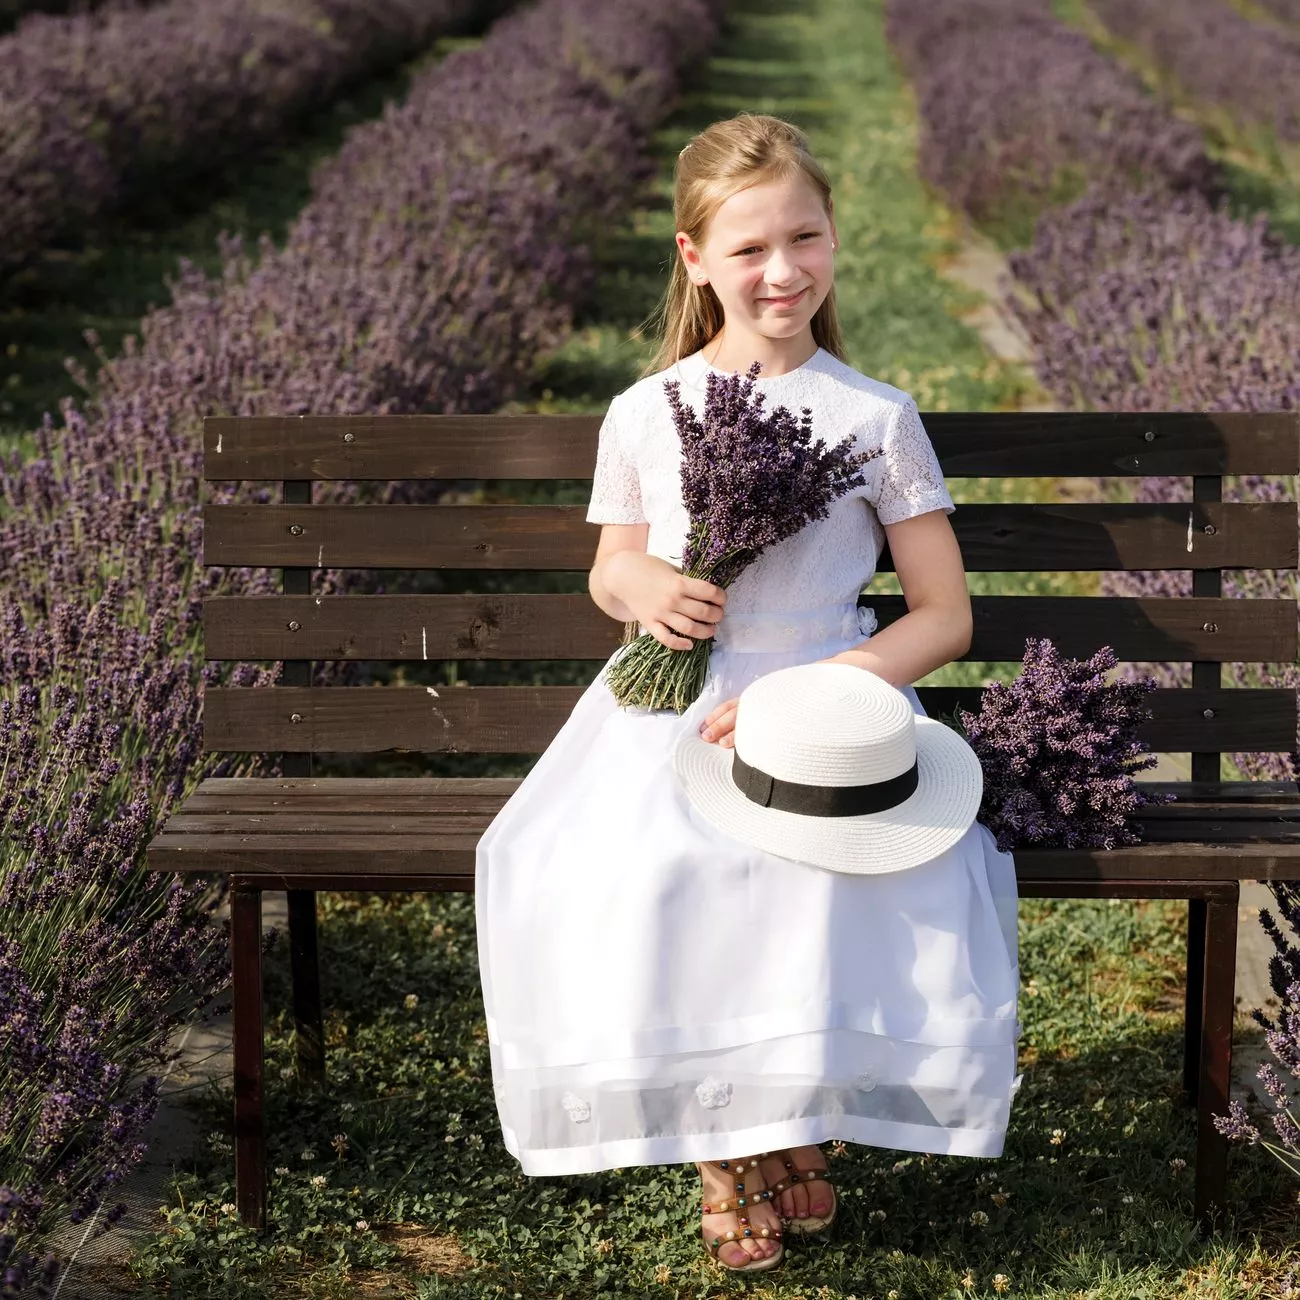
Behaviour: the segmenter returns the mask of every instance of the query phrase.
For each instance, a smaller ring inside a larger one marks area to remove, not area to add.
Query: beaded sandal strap
[[[825,1182],[833,1184],[834,1180],[829,1176],[829,1171],[813,1169],[804,1171],[796,1170],[794,1164],[791,1160],[787,1159],[783,1162],[786,1169],[792,1171],[789,1176],[778,1181],[770,1190],[770,1195],[779,1195],[789,1186],[803,1182],[811,1182],[819,1179]]]
[[[715,1255],[720,1247],[727,1242],[749,1237],[780,1239],[783,1235],[780,1229],[763,1227],[756,1230],[751,1227],[749,1220],[740,1210],[772,1198],[774,1191],[766,1188],[746,1194],[743,1175],[747,1170],[752,1171],[759,1168],[759,1161],[769,1154],[765,1152],[747,1162],[741,1161],[731,1161],[701,1162],[711,1164],[735,1178],[736,1195],[734,1200],[723,1200],[717,1203],[701,1202],[702,1214],[736,1211],[740,1228],[739,1232],[731,1230],[714,1238],[710,1246],[711,1253]]]

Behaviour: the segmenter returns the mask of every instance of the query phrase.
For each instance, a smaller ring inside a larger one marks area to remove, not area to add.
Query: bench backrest
[[[284,595],[211,597],[204,606],[205,653],[209,660],[285,661],[284,684],[270,689],[210,687],[205,694],[204,750],[285,754],[285,774],[310,775],[312,753],[430,752],[536,754],[546,747],[597,668],[619,643],[623,628],[593,605],[584,588],[599,529],[585,521],[585,491],[594,467],[599,415],[219,417],[204,424],[204,480],[279,481],[283,499],[276,504],[204,506],[204,564],[282,568]],[[1108,643],[1123,662],[1192,662],[1192,686],[1155,691],[1144,739],[1153,752],[1192,752],[1194,780],[1217,780],[1220,752],[1290,752],[1296,745],[1296,700],[1291,689],[1222,689],[1223,663],[1292,663],[1298,647],[1294,600],[1223,598],[1224,569],[1295,570],[1298,561],[1295,501],[1222,502],[1224,475],[1290,476],[1300,469],[1300,414],[931,413],[922,417],[947,479],[1184,476],[1192,479],[1192,501],[1176,504],[961,504],[952,518],[968,572],[1192,570],[1192,597],[1135,598],[975,596],[972,661],[1019,661],[1028,636],[1047,636],[1067,655],[1085,656]],[[385,661],[592,661],[559,665],[561,685],[514,684],[443,689],[310,686],[312,661],[342,659]],[[312,504],[313,482],[398,480],[566,482],[572,504]],[[313,567],[336,569],[437,570],[484,579],[478,592],[312,597],[308,583]],[[977,688],[922,688],[921,699],[931,714],[978,704]],[[508,590],[528,574],[569,574],[568,590]],[[870,598],[883,628],[906,611],[901,596]]]

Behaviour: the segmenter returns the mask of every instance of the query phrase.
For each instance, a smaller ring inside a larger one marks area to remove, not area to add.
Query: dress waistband
[[[732,651],[769,652],[798,649],[839,642],[853,642],[868,638],[877,630],[878,622],[873,608],[850,602],[797,610],[768,610],[725,613],[713,637],[715,647]]]

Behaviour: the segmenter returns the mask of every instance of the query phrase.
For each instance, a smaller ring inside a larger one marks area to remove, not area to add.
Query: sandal
[[[700,1202],[703,1215],[737,1212],[738,1228],[709,1238],[706,1231],[703,1241],[712,1259],[729,1271],[739,1273],[763,1271],[776,1267],[783,1261],[785,1249],[780,1228],[753,1228],[743,1210],[754,1204],[770,1200],[774,1193],[762,1186],[746,1192],[746,1173],[758,1173],[760,1160],[766,1153],[749,1160],[737,1161],[696,1162],[703,1178],[704,1163],[724,1171],[734,1181],[735,1197],[714,1202],[707,1200]],[[728,1264],[720,1256],[721,1249],[727,1242],[736,1242],[747,1237],[778,1238],[778,1247],[769,1257],[751,1257],[745,1264],[738,1266]]]
[[[823,1216],[808,1215],[804,1218],[780,1216],[787,1230],[798,1235],[810,1235],[826,1230],[834,1222],[838,1207],[838,1197],[834,1191],[834,1181],[830,1177],[825,1164],[821,1168],[799,1169],[794,1162],[791,1150],[785,1150],[780,1156],[789,1175],[773,1185],[769,1193],[774,1198],[795,1184],[821,1180],[831,1187],[832,1204],[830,1214]]]

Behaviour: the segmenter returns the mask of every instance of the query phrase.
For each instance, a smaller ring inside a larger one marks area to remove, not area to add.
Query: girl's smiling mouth
[[[808,291],[807,286],[795,294],[784,298],[768,297],[760,299],[760,302],[766,303],[778,308],[794,306],[799,302]]]

